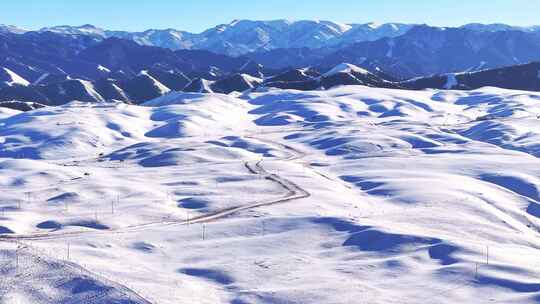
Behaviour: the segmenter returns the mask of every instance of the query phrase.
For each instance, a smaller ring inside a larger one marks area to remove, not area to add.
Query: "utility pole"
[[[203,224],[203,242],[206,238],[206,224]]]

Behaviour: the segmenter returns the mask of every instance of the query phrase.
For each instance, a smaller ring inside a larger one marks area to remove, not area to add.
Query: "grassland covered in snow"
[[[138,106],[115,103],[91,104],[77,102],[23,113],[0,111],[0,303],[461,303],[540,303],[540,94],[489,88],[472,91],[407,91],[348,86],[325,91],[272,90],[233,97],[225,95],[172,93]]]

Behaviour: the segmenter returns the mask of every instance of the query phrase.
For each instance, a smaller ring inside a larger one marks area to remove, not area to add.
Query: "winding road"
[[[249,172],[258,175],[267,180],[274,182],[286,191],[284,195],[279,197],[267,200],[254,202],[244,205],[227,208],[210,213],[201,215],[190,219],[174,220],[145,223],[121,228],[98,231],[89,231],[85,230],[66,232],[55,232],[37,233],[21,235],[0,234],[0,241],[33,241],[76,237],[89,235],[119,233],[132,233],[144,230],[176,225],[184,225],[209,222],[224,218],[239,212],[254,209],[260,207],[284,203],[309,197],[311,194],[300,186],[278,174],[268,172],[262,165],[265,160],[259,160],[255,161],[247,161],[243,164]],[[248,136],[251,138],[271,143],[277,146],[281,146],[289,152],[289,156],[285,158],[276,160],[277,161],[294,161],[305,156],[305,153],[286,145],[279,144],[258,138],[253,136]]]
[[[24,244],[24,248],[30,249],[29,245],[22,242],[70,238],[79,237],[86,237],[98,234],[109,234],[134,233],[151,229],[158,229],[166,226],[181,225],[185,225],[210,222],[227,217],[239,212],[272,205],[285,203],[310,197],[310,193],[295,183],[278,174],[269,172],[262,166],[264,159],[253,161],[247,161],[243,164],[248,171],[276,184],[286,191],[282,196],[267,200],[254,202],[244,205],[232,207],[224,209],[185,220],[177,220],[148,223],[102,231],[86,231],[58,232],[38,233],[22,235],[4,235],[0,234],[0,242],[6,242]],[[112,286],[127,297],[135,297],[139,303],[151,304],[152,302],[142,296],[130,288],[112,280],[95,274],[81,265],[76,264],[72,262],[60,261],[65,267],[74,270],[91,275]],[[284,145],[272,142],[273,145],[278,146],[287,151],[289,156],[275,161],[294,161],[305,156],[305,153],[286,145]],[[90,303],[106,297],[108,292],[104,291],[95,295],[85,303]],[[268,141],[251,135],[250,138],[268,142]],[[34,255],[30,255],[41,261],[43,259]]]

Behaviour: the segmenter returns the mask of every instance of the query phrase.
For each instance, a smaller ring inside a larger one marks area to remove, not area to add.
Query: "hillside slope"
[[[26,112],[3,111],[0,120],[0,249],[0,271],[8,276],[8,284],[0,283],[0,303],[14,303],[18,301],[52,303],[98,295],[92,303],[359,303],[538,303],[540,299],[540,232],[540,93],[487,88],[471,91],[412,91],[349,86],[320,91],[272,90],[230,95],[173,92],[138,106],[118,102],[94,104],[78,102]],[[31,257],[34,252],[47,253],[37,260]],[[19,256],[25,267],[14,268]]]

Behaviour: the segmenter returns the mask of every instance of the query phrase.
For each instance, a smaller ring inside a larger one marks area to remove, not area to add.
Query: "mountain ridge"
[[[262,50],[272,50],[282,48],[297,48],[301,47],[316,48],[346,45],[364,41],[372,41],[388,37],[396,37],[404,34],[419,24],[392,22],[378,24],[374,22],[362,23],[343,23],[325,20],[289,20],[285,19],[267,20],[257,20],[239,19],[228,23],[220,24],[199,32],[191,32],[172,28],[160,29],[151,28],[143,31],[109,30],[90,24],[84,24],[79,26],[63,25],[46,27],[36,30],[26,30],[12,25],[0,25],[0,32],[22,33],[51,31],[59,34],[78,35],[88,35],[104,39],[114,37],[132,40],[142,45],[165,47],[175,50],[182,49],[204,49],[235,56],[241,55]],[[462,28],[485,32],[502,31],[511,31],[536,32],[540,31],[540,26],[516,26],[499,23],[488,24],[476,23],[470,23],[455,28]],[[452,27],[437,27],[443,29]]]
[[[65,25],[46,27],[32,31],[20,30],[16,27],[0,27],[0,31],[22,34],[28,32],[51,32],[67,35],[89,35],[95,38],[104,39],[114,37],[132,40],[142,45],[165,47],[175,50],[186,49],[204,49],[229,55],[238,56],[259,50],[270,50],[280,48],[303,47],[316,48],[331,45],[339,45],[352,43],[360,41],[369,41],[379,39],[383,37],[392,37],[403,34],[415,24],[389,23],[378,25],[372,22],[363,24],[350,24],[321,20],[297,20],[293,21],[284,19],[264,21],[250,20],[243,20],[234,20],[227,24],[220,24],[199,33],[194,33],[170,28],[166,29],[150,29],[138,32],[109,30],[89,24],[74,26]]]

